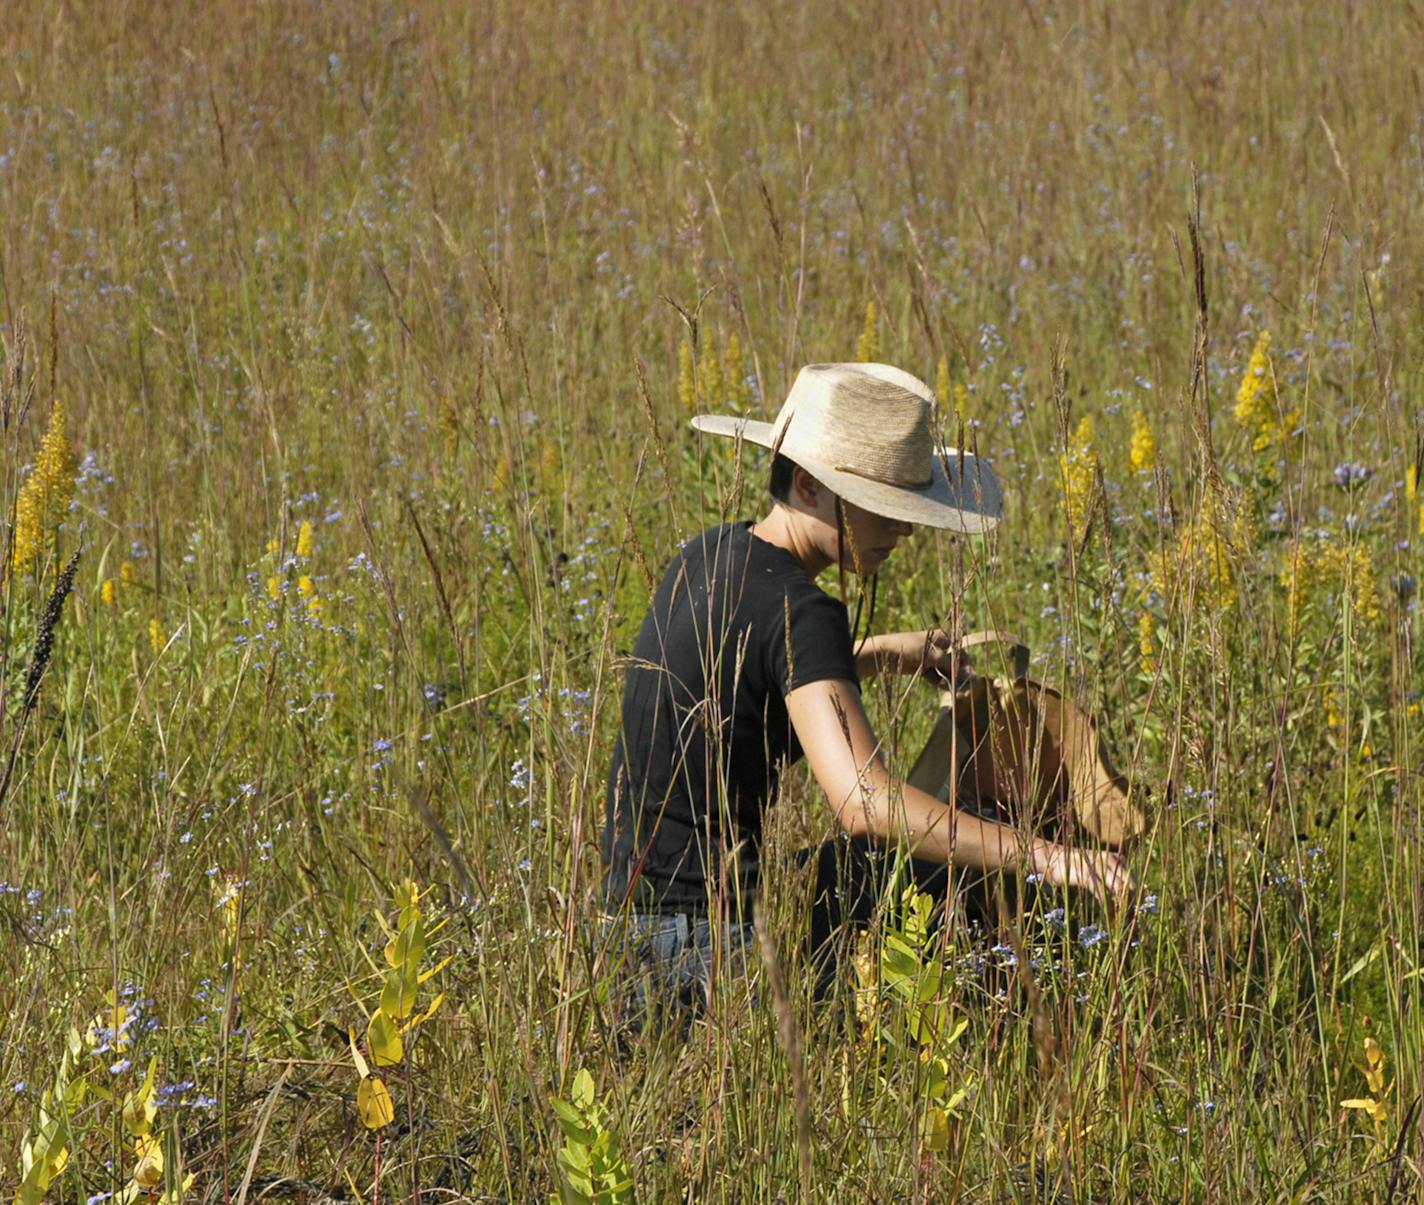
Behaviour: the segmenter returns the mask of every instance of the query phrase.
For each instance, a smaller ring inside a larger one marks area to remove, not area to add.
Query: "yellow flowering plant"
[[[1092,511],[1097,485],[1099,466],[1098,458],[1094,445],[1094,426],[1090,416],[1084,416],[1079,422],[1069,442],[1059,457],[1060,509],[1067,521],[1071,540],[1077,541],[1082,538]]]
[[[10,568],[12,573],[23,573],[39,564],[52,548],[55,530],[67,512],[75,490],[76,463],[67,433],[63,406],[57,401],[51,407],[49,420],[34,465],[21,487],[15,506],[14,532]]]
[[[1288,445],[1300,421],[1300,409],[1283,410],[1277,391],[1277,382],[1270,354],[1271,337],[1268,331],[1262,331],[1257,339],[1237,392],[1233,415],[1237,424],[1250,435],[1254,452],[1261,454],[1278,445]]]

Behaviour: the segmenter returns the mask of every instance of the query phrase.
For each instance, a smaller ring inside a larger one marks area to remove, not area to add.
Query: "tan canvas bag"
[[[1092,717],[1056,690],[1028,678],[1028,648],[1017,638],[995,630],[966,636],[962,649],[997,643],[1005,649],[998,666],[1007,672],[993,676],[994,660],[980,661],[982,674],[960,689],[943,693],[940,713],[926,745],[906,781],[948,803],[956,775],[959,797],[999,805],[1014,823],[1026,824],[1034,833],[1065,833],[1072,827],[1099,845],[1118,850],[1143,832],[1147,823],[1140,796],[1114,768]]]

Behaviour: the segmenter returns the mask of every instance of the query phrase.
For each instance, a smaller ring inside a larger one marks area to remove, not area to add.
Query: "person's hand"
[[[1042,874],[1046,883],[1056,887],[1073,887],[1088,890],[1105,906],[1114,906],[1137,892],[1137,884],[1121,854],[1109,850],[1082,848],[1070,848],[1044,841],[1033,857],[1036,872]]]
[[[887,634],[872,638],[879,663],[886,669],[904,675],[917,675],[940,689],[958,689],[974,677],[973,659],[961,649],[957,649],[953,638],[944,629],[934,629]]]

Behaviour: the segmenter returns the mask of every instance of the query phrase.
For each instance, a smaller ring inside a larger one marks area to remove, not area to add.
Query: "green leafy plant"
[[[38,1124],[33,1134],[27,1131],[21,1142],[19,1187],[14,1200],[16,1205],[38,1205],[54,1182],[67,1167],[75,1140],[71,1127],[71,1117],[83,1101],[88,1086],[85,1075],[71,1076],[74,1066],[82,1051],[82,1043],[78,1031],[71,1028],[52,1086],[44,1090],[38,1109]]]
[[[918,1065],[923,1075],[919,1093],[924,1103],[923,1145],[928,1152],[943,1152],[947,1147],[949,1119],[960,1111],[971,1085],[954,1082],[949,1054],[968,1028],[968,1020],[956,1012],[947,997],[946,966],[933,931],[934,898],[911,885],[905,888],[880,937],[878,956],[866,941],[853,961],[857,984],[855,1004],[865,1043],[879,1053],[886,1065]]]
[[[585,1067],[576,1074],[568,1101],[555,1096],[551,1102],[564,1143],[558,1155],[561,1178],[559,1194],[553,1200],[564,1205],[632,1205],[636,1200],[634,1181],[619,1147],[615,1130],[608,1125],[605,1112],[597,1101],[593,1078]]]

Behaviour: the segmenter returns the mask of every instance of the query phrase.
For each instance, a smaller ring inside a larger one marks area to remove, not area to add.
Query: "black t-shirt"
[[[606,898],[615,907],[630,898],[635,908],[669,911],[702,909],[723,889],[729,901],[749,900],[757,885],[763,811],[776,794],[781,767],[803,755],[788,720],[783,696],[796,687],[827,679],[858,680],[846,608],[815,585],[791,554],[754,536],[745,522],[707,530],[684,545],[666,571],[641,629],[627,675],[621,729],[610,769],[603,846]]]

